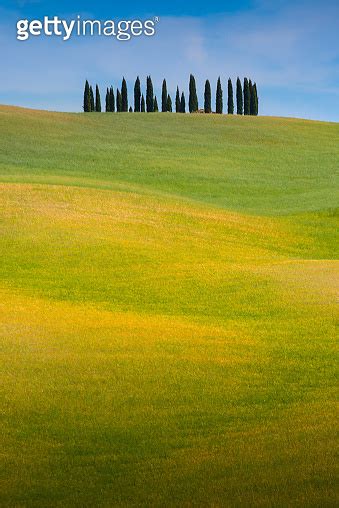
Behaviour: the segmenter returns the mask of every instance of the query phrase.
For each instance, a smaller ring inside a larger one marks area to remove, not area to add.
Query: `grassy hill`
[[[339,157],[339,125],[291,119],[164,114],[60,114],[0,106],[1,267],[0,296],[1,373],[3,408],[1,426],[4,482],[0,496],[0,504],[11,506],[335,506],[336,502],[335,479],[335,300],[338,283],[336,255],[338,221],[336,212]]]

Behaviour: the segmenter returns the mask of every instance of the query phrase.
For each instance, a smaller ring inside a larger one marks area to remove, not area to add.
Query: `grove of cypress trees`
[[[85,84],[84,93],[83,104],[83,108],[84,112],[90,112],[91,110],[90,91],[90,89],[88,81],[86,80]]]
[[[145,110],[145,101],[144,96],[142,93],[141,100],[141,112],[143,112],[144,114]]]
[[[197,111],[198,109],[198,100],[197,96],[195,79],[193,75],[191,73],[190,77],[189,86],[189,112],[192,113]]]
[[[95,111],[95,107],[94,96],[92,86],[90,86],[90,111],[93,112]]]
[[[167,100],[167,110],[168,112],[172,112],[172,101],[170,96],[168,93]]]
[[[95,107],[95,111],[97,112],[101,112],[101,101],[99,88],[97,84],[96,85],[96,92]]]
[[[222,90],[220,77],[219,77],[217,82],[216,97],[216,113],[221,114],[222,114],[223,110],[223,92]]]
[[[211,88],[209,80],[206,80],[205,84],[204,97],[204,112],[207,113],[211,113]]]
[[[236,106],[238,115],[258,115],[259,103],[256,83],[252,83],[251,79],[244,78],[243,86],[238,76],[236,83]],[[134,112],[156,112],[159,110],[156,96],[154,96],[153,87],[151,76],[147,76],[146,102],[144,96],[141,92],[141,86],[139,77],[136,78],[134,89]],[[83,108],[84,112],[89,112],[93,111],[102,112],[100,91],[99,87],[96,83],[95,96],[94,98],[93,88],[86,79],[83,100]],[[116,112],[131,111],[132,108],[128,108],[128,92],[125,78],[123,77],[121,91],[117,88],[116,99]],[[189,84],[189,111],[192,113],[198,111],[198,100],[195,79],[191,73]],[[166,79],[163,79],[162,88],[162,112],[168,111],[172,112],[172,100],[170,96],[167,92],[167,86]],[[115,101],[113,87],[106,88],[105,107],[106,112],[115,112]],[[217,81],[216,98],[216,113],[222,114],[223,110],[223,93],[220,76]],[[186,109],[186,103],[184,93],[180,95],[179,88],[177,85],[175,101],[175,112],[185,113]],[[205,113],[211,113],[211,87],[208,79],[205,83],[204,100],[204,109]],[[234,114],[234,108],[233,85],[230,77],[228,80],[228,95],[227,110],[228,114]]]
[[[243,115],[243,96],[242,85],[240,80],[238,76],[237,80],[236,89],[237,111],[238,116],[239,115]]]
[[[117,89],[116,96],[116,108],[117,112],[121,112],[122,110],[122,100],[121,93],[119,89]]]
[[[121,111],[124,112],[128,112],[128,97],[127,86],[125,78],[123,77],[121,89],[121,102],[122,106]]]
[[[167,90],[167,86],[166,81],[164,78],[162,85],[162,112],[167,112],[167,97],[168,95]]]
[[[114,95],[113,86],[111,86],[109,93],[109,103],[110,107],[109,111],[111,112],[115,112],[115,99]]]
[[[151,78],[151,76],[147,76],[146,96],[146,111],[149,113],[154,111],[154,101],[153,86]]]
[[[234,106],[233,91],[233,87],[231,79],[229,77],[228,82],[228,114],[233,114],[234,112]]]
[[[180,113],[185,113],[186,111],[186,104],[185,99],[184,92],[182,92],[180,103]]]
[[[140,111],[141,103],[140,105],[141,97],[141,89],[139,75],[136,79],[134,87],[134,111],[136,112],[140,112]]]
[[[175,103],[176,109],[176,113],[179,113],[180,111],[180,94],[178,86],[177,85],[176,96]]]
[[[247,78],[244,78],[244,85],[243,89],[244,99],[244,115],[249,115],[250,113],[250,94],[249,83]]]

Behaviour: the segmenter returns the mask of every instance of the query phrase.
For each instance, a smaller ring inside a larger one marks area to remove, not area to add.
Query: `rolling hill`
[[[2,418],[1,422],[3,482],[0,504],[11,506],[333,506],[337,504],[335,485],[336,319],[338,219],[339,124],[280,118],[165,114],[63,114],[0,106],[1,270],[0,281]]]

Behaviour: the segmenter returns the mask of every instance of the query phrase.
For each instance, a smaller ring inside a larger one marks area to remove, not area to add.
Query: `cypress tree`
[[[172,112],[172,101],[170,96],[168,93],[167,100],[167,110],[168,112]]]
[[[110,107],[109,111],[112,112],[116,111],[115,110],[115,99],[114,95],[113,86],[111,86],[109,94],[109,101]]]
[[[144,114],[145,110],[145,101],[144,96],[142,93],[141,100],[141,112],[143,112]]]
[[[216,98],[216,113],[221,114],[222,114],[223,110],[223,92],[222,90],[220,76],[217,81]]]
[[[237,114],[239,115],[243,115],[243,96],[242,85],[240,80],[238,76],[237,80],[236,91],[237,109]]]
[[[154,101],[153,86],[151,78],[151,76],[147,76],[146,98],[146,109],[148,113],[154,111]]]
[[[182,92],[180,104],[180,113],[185,113],[186,111],[186,104],[185,99],[184,92]]]
[[[253,86],[253,90],[255,97],[255,114],[257,117],[258,113],[258,107],[259,99],[258,101],[257,87],[255,82]]]
[[[95,111],[95,107],[94,96],[92,86],[90,86],[90,111],[93,112]]]
[[[251,80],[249,80],[250,98],[250,115],[256,116],[256,100],[254,86]]]
[[[233,87],[231,79],[229,77],[228,82],[228,114],[234,114],[234,106],[233,91]]]
[[[101,102],[100,93],[98,85],[96,85],[96,94],[95,107],[95,111],[97,112],[101,112]]]
[[[120,112],[120,105],[121,101],[120,96],[120,92],[118,88],[116,90],[116,112]]]
[[[140,112],[141,91],[140,81],[139,77],[137,77],[135,82],[134,91],[134,111],[136,112]]]
[[[179,113],[180,111],[180,94],[178,86],[177,86],[175,102],[176,113]]]
[[[159,112],[158,104],[156,96],[154,98],[154,112]]]
[[[192,113],[197,111],[198,109],[198,100],[197,96],[195,79],[193,75],[191,73],[190,77],[189,86],[189,112]]]
[[[122,100],[121,93],[119,89],[117,89],[116,96],[116,108],[117,112],[122,112]]]
[[[108,87],[106,91],[105,106],[105,110],[106,112],[110,112],[110,93]]]
[[[90,89],[88,81],[86,80],[85,84],[84,93],[83,104],[83,108],[84,112],[89,112],[91,111],[90,94]]]
[[[167,110],[167,97],[168,95],[167,90],[167,86],[166,81],[164,78],[162,85],[162,112],[166,112]]]
[[[250,113],[250,94],[249,83],[247,78],[244,78],[244,85],[243,89],[244,97],[244,115],[249,115]]]
[[[209,80],[206,80],[205,84],[204,99],[204,109],[205,113],[211,113],[211,88]]]
[[[133,111],[132,107],[130,105],[129,110],[129,112],[132,113]]]
[[[127,112],[128,110],[128,97],[127,86],[125,78],[123,77],[121,89],[121,101],[122,107],[121,111],[123,112]]]

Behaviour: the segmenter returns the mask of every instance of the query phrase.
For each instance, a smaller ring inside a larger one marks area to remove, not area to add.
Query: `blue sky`
[[[260,114],[339,121],[339,0],[252,0],[196,1],[146,2],[78,1],[0,0],[0,45],[3,57],[0,84],[0,103],[63,111],[81,111],[84,79],[88,78],[93,84],[98,83],[102,91],[109,85],[119,86],[124,75],[131,91],[137,74],[144,83],[147,74],[151,74],[158,97],[162,80],[166,76],[170,92],[174,95],[177,85],[186,92],[190,72],[196,76],[200,102],[205,79],[209,77],[214,93],[216,80],[220,74],[226,92],[227,79],[248,76],[257,82],[260,100]],[[139,38],[126,42],[104,37],[73,37],[67,42],[58,38],[34,37],[22,42],[16,40],[16,23],[18,19],[40,19],[45,15],[71,19],[78,15],[90,19],[144,19],[155,16],[160,16],[156,36]]]

